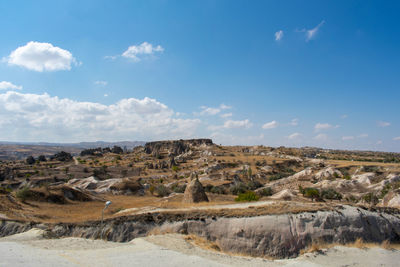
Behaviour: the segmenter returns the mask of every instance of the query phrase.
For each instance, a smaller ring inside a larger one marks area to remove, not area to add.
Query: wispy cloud
[[[230,113],[223,113],[225,114],[221,114],[220,117],[223,118],[227,118],[232,116],[234,114]]]
[[[321,141],[326,141],[328,138],[329,137],[325,134],[321,134],[323,133],[319,134],[313,138],[316,140]]]
[[[361,138],[367,138],[369,135],[365,133],[359,135],[356,137]]]
[[[0,84],[0,90],[21,90],[22,88],[22,86],[18,86],[10,82],[6,81],[1,81]]]
[[[278,122],[274,120],[273,121],[266,123],[263,125],[262,126],[263,129],[272,129],[278,127]]]
[[[325,21],[324,20],[320,22],[317,26],[312,29],[308,30],[306,30],[306,41],[312,40],[317,34],[320,28],[324,25]]]
[[[378,121],[377,124],[379,127],[387,127],[391,125],[391,123],[389,122],[382,121]]]
[[[343,119],[349,118],[348,117],[348,115],[346,114],[344,114],[340,117]]]
[[[394,137],[393,140],[396,141],[400,141],[400,136],[396,137]]]
[[[350,140],[354,140],[356,138],[353,136],[343,136],[342,139],[344,141]]]
[[[218,107],[211,107],[203,106],[199,107],[203,110],[198,114],[203,115],[215,115],[219,113],[223,110],[231,109],[233,107],[223,104],[223,103]],[[232,113],[226,113],[229,114],[224,116],[227,117],[228,117],[232,115]],[[223,117],[222,114],[221,117]]]
[[[292,140],[297,139],[302,136],[300,135],[302,134],[295,132],[297,133],[294,133],[288,136],[288,139]]]
[[[105,86],[109,83],[107,81],[97,80],[99,81],[95,81],[94,84],[97,85],[101,86]]]
[[[297,126],[298,125],[298,121],[300,121],[296,118],[295,118],[294,119],[293,118],[289,124],[289,125],[293,126]]]
[[[340,126],[338,125],[334,126],[328,123],[317,123],[314,127],[315,131],[328,130],[328,129],[339,128]]]
[[[241,128],[251,128],[253,124],[247,119],[243,120],[229,120],[224,123],[223,127],[228,129]]]
[[[275,35],[275,39],[276,41],[280,41],[283,37],[284,36],[284,32],[281,30],[280,30],[276,32]]]

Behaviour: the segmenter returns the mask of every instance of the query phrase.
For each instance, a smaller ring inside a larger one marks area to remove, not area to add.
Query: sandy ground
[[[43,239],[41,230],[33,229],[28,232],[7,237],[0,239],[0,266],[36,266],[40,267],[53,266],[308,266],[397,266],[400,259],[400,251],[394,250],[385,250],[381,248],[360,249],[339,246],[326,250],[322,253],[307,253],[296,259],[274,260],[235,256],[225,254],[199,248],[185,241],[183,236],[175,234],[158,236],[151,236],[144,238],[138,238],[128,243],[118,243],[76,238],[48,239]]]

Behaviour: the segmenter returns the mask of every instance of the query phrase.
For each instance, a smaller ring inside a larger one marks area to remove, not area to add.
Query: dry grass
[[[203,249],[211,250],[220,252],[221,250],[217,243],[210,241],[204,238],[200,237],[196,235],[188,235],[184,237],[186,241]]]
[[[381,243],[372,243],[366,242],[361,238],[357,238],[354,242],[350,243],[343,244],[339,243],[333,243],[317,242],[319,241],[314,242],[308,247],[300,251],[300,254],[309,253],[319,253],[324,249],[328,249],[336,246],[340,246],[351,247],[361,249],[377,248],[379,247],[383,249],[390,250],[400,250],[400,244],[393,244],[389,242],[391,241],[386,240]]]

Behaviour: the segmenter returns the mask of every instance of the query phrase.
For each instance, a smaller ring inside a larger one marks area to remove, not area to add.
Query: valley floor
[[[77,238],[43,239],[41,230],[33,229],[24,233],[6,237],[0,239],[0,266],[38,266],[42,267],[49,266],[308,266],[397,266],[400,259],[400,250],[387,250],[380,248],[361,249],[352,247],[337,246],[318,253],[307,253],[295,259],[274,260],[244,257],[235,255],[229,255],[199,248],[187,242],[183,236],[175,234],[150,236],[143,238],[139,238],[127,243],[117,243]]]

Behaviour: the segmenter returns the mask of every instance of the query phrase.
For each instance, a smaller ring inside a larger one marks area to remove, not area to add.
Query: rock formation
[[[207,202],[209,201],[207,196],[202,185],[198,179],[197,174],[196,176],[193,172],[192,175],[192,179],[191,181],[186,188],[185,192],[184,193],[183,203],[194,203],[206,201]]]

